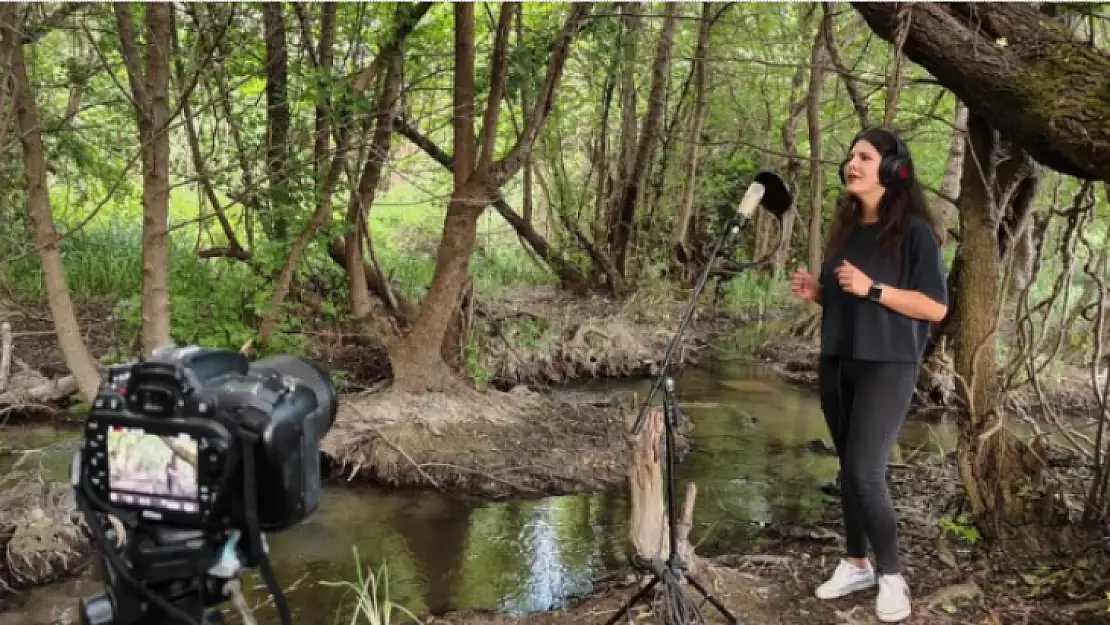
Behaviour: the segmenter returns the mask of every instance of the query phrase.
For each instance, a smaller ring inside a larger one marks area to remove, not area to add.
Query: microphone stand
[[[685,581],[691,585],[720,612],[727,622],[733,625],[740,625],[740,621],[690,573],[678,553],[678,522],[675,498],[675,440],[674,429],[681,417],[677,405],[674,379],[667,373],[675,351],[695,309],[697,300],[707,281],[713,266],[729,238],[735,235],[750,220],[744,214],[737,214],[731,219],[719,238],[710,257],[696,283],[676,331],[666,349],[661,366],[647,398],[641,408],[632,428],[632,435],[638,435],[642,428],[652,399],[659,388],[663,389],[666,476],[667,518],[669,529],[669,555],[665,563],[656,559],[645,561],[637,555],[633,557],[633,564],[637,568],[650,570],[653,574],[653,580],[622,606],[606,625],[613,625],[639,601],[645,598],[657,584],[662,583],[672,595],[686,597],[681,585]],[[738,273],[760,263],[749,262],[738,265]],[[668,621],[668,625],[685,625],[682,621],[672,622]]]

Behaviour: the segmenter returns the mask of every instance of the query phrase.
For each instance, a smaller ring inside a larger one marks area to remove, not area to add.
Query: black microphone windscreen
[[[788,185],[776,172],[764,170],[756,174],[755,181],[763,185],[764,193],[761,202],[764,208],[780,219],[793,206],[793,197]]]

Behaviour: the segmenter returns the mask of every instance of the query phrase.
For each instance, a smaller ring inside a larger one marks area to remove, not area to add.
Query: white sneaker
[[[816,597],[826,600],[836,599],[858,591],[863,590],[875,585],[876,581],[874,572],[870,564],[864,569],[859,568],[847,560],[842,559],[830,579],[819,586],[816,591]]]
[[[909,617],[911,612],[911,601],[909,588],[902,575],[880,575],[878,580],[879,590],[876,602],[876,613],[880,621],[887,623],[899,622]]]

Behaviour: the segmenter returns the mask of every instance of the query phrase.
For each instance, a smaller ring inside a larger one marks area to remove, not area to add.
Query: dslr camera
[[[74,458],[72,477],[79,507],[85,515],[103,561],[106,591],[81,600],[80,612],[82,625],[221,624],[223,616],[212,607],[226,601],[238,583],[243,568],[259,567],[285,624],[291,623],[288,607],[269,565],[263,532],[279,532],[304,520],[318,508],[321,492],[319,445],[337,417],[337,393],[328,373],[312,362],[284,354],[252,362],[238,352],[194,346],[158,349],[148,358],[111,368],[94,401],[85,426],[84,445]],[[112,519],[109,530],[101,515]]]

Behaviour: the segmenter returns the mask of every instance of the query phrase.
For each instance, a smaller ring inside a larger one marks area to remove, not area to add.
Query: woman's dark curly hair
[[[879,217],[880,229],[878,240],[880,251],[887,259],[900,257],[911,216],[916,215],[926,219],[933,231],[939,245],[943,246],[945,238],[944,227],[929,209],[924,197],[923,189],[916,176],[911,158],[910,162],[908,182],[887,187],[879,205]],[[859,222],[861,207],[859,199],[846,191],[837,198],[835,214],[830,227],[826,245],[825,258],[831,258],[839,251]],[[900,143],[900,139],[890,131],[878,128],[864,130],[856,136],[849,147],[849,151],[862,139],[872,144],[884,159],[894,157],[902,147],[906,158],[910,158],[908,147]],[[846,166],[847,160],[841,166]]]

